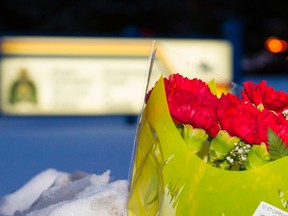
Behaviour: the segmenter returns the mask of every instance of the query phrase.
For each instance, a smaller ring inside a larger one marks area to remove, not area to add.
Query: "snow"
[[[127,215],[127,210],[126,206],[129,192],[128,193],[129,184],[128,180],[117,180],[111,181],[110,174],[110,170],[105,171],[104,173],[99,175],[80,172],[69,173],[50,168],[34,176],[20,188],[14,192],[3,197],[0,203],[0,215],[3,216],[90,216],[94,215],[109,216],[121,216]]]

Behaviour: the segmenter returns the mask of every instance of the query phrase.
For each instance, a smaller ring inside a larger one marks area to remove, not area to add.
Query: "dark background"
[[[266,51],[264,45],[265,40],[272,35],[288,41],[288,21],[286,1],[236,0],[132,0],[50,0],[0,0],[0,35],[45,35],[86,36],[125,37],[182,38],[225,38],[225,25],[232,22],[237,29],[239,37],[241,70],[241,75],[275,75],[279,74],[283,75],[287,73],[287,53],[273,54]]]

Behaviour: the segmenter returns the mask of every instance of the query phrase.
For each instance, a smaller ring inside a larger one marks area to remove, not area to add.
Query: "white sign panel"
[[[17,115],[78,115],[139,114],[143,104],[145,90],[148,74],[150,49],[154,40],[134,39],[117,39],[53,38],[10,37],[2,39],[1,80],[1,111],[6,114]],[[181,67],[184,57],[193,63],[187,67],[187,63],[179,72],[183,74],[188,67],[188,73],[202,71],[204,76],[211,72],[217,74],[230,81],[232,76],[231,45],[227,41],[215,40],[170,40],[160,39],[159,41],[165,48],[160,54],[165,67],[171,70]]]
[[[138,113],[140,108],[146,80],[146,71],[148,59],[116,59],[100,59],[42,58],[22,58],[18,57],[5,59],[2,63],[1,70],[6,73],[2,73],[2,91],[1,89],[3,111],[6,113],[17,113],[56,114],[109,114],[118,113],[134,114]]]

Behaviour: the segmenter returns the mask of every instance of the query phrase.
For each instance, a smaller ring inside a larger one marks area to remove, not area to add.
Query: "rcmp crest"
[[[19,73],[17,79],[12,82],[9,93],[9,103],[13,105],[17,103],[24,102],[37,103],[37,91],[36,87],[34,83],[31,79],[28,74],[28,71],[25,69],[21,69]]]

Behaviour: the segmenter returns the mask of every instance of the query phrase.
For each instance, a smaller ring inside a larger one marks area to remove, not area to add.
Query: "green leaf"
[[[188,124],[184,124],[183,126],[182,135],[183,139],[190,149],[195,153],[199,153],[201,150],[201,149],[208,138],[208,135],[205,130],[198,128],[194,128],[190,125]]]
[[[284,157],[288,155],[288,148],[286,147],[286,143],[283,143],[282,139],[277,136],[269,127],[268,129],[268,151],[272,160],[276,160],[280,158]]]
[[[211,162],[214,162],[218,160],[224,160],[229,152],[235,147],[235,143],[241,142],[239,138],[234,136],[230,136],[227,131],[223,130],[220,130],[217,135],[217,136],[212,139],[211,142],[209,149],[210,154],[210,158]]]
[[[268,163],[271,158],[269,156],[269,152],[268,152],[265,144],[263,143],[259,144],[261,145],[252,145],[251,149],[248,154],[247,160],[245,164],[245,166],[247,170],[249,169],[256,168],[264,164]]]
[[[215,95],[217,96],[217,88],[216,83],[214,79],[212,79],[208,84],[209,87],[211,92]]]

